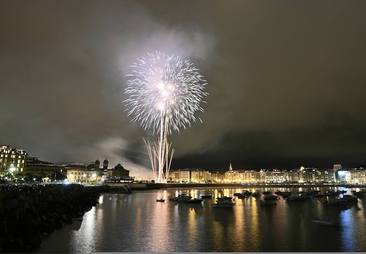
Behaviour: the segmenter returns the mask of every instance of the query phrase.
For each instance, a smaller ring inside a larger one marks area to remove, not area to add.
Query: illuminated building
[[[3,173],[12,169],[12,171],[20,173],[23,172],[26,164],[26,161],[28,154],[23,150],[16,149],[11,147],[7,145],[1,145],[0,148],[0,173]]]
[[[333,164],[333,171],[343,170],[342,169],[342,165],[340,164]]]
[[[351,169],[346,169],[338,170],[336,174],[337,176],[337,180],[342,183],[351,184],[366,184],[366,169],[362,168],[353,168]]]
[[[134,178],[129,176],[129,170],[125,169],[121,164],[117,164],[114,168],[111,169],[107,169],[104,173],[105,178],[103,179],[107,182],[133,182]]]
[[[77,163],[73,164],[70,164],[65,166],[67,173],[67,178],[69,182],[74,183],[97,183],[101,181],[101,179],[102,175],[100,170],[91,169],[87,169],[89,168],[83,164]]]
[[[209,171],[205,170],[202,170],[196,169],[194,170],[190,170],[190,182],[197,183],[207,183],[211,182],[211,173]]]
[[[241,181],[241,179],[239,177],[239,172],[237,170],[233,170],[232,165],[230,162],[228,171],[225,172],[224,177],[224,182],[233,183],[237,183]]]
[[[102,169],[100,168],[100,164],[99,160],[96,160],[95,163],[92,163],[86,166],[85,164],[77,163],[65,165],[67,172],[67,179],[72,183],[99,183],[103,181],[110,182],[133,182],[134,178],[129,176],[129,170],[125,169],[121,164],[117,164],[114,168],[108,169],[108,161],[104,160]]]
[[[225,178],[225,173],[224,173],[221,171],[214,171],[212,172],[211,173],[211,178],[213,183],[223,183]]]
[[[350,183],[353,184],[366,184],[366,169],[362,168],[355,168],[350,170]]]
[[[170,171],[169,174],[168,180],[171,182],[183,183],[187,183],[190,182],[191,178],[190,177],[190,170],[173,170],[175,171]]]
[[[195,169],[193,170],[188,169],[180,170],[172,170],[169,175],[169,182],[186,183],[227,183],[248,184],[265,183],[269,184],[271,183],[275,184],[282,183],[333,183],[335,180],[333,172],[329,170],[321,170],[314,168],[308,168],[302,167],[299,169],[286,170],[278,169],[244,170],[240,169],[235,171],[230,164],[228,171],[212,171]],[[362,173],[357,173],[361,179]]]

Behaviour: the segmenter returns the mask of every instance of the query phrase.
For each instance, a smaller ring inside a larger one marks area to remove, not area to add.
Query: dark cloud
[[[0,142],[23,147],[34,154],[53,161],[87,161],[110,155],[116,161],[128,161],[148,166],[142,140],[144,132],[134,124],[129,123],[121,102],[121,92],[125,84],[124,73],[134,58],[148,50],[158,49],[192,57],[209,81],[209,95],[202,124],[196,124],[173,137],[176,153],[175,167],[225,167],[230,159],[236,167],[292,167],[303,163],[324,166],[336,161],[352,164],[365,164],[366,147],[362,131],[366,123],[366,113],[363,109],[366,75],[364,61],[366,53],[365,15],[363,11],[366,3],[362,1],[175,1],[5,1],[0,10]]]

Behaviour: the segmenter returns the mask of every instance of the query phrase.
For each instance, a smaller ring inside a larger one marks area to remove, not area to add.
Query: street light
[[[14,175],[14,173],[18,170],[12,163],[9,168],[9,172],[13,175]]]

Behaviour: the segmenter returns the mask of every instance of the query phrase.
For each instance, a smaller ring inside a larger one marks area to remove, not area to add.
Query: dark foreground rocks
[[[100,193],[106,188],[104,187],[86,187],[81,185],[71,184],[69,185],[8,185],[0,186],[0,253],[5,252],[30,252],[36,250],[40,246],[42,239],[48,235],[53,231],[60,228],[64,225],[72,222],[72,219],[80,217],[93,206],[97,204]]]

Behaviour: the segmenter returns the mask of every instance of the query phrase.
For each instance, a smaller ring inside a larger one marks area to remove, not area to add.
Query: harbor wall
[[[40,245],[43,238],[47,237],[50,233],[68,223],[72,223],[73,219],[83,216],[83,214],[97,204],[100,193],[106,188],[101,186],[95,187],[86,187],[81,185],[71,184],[69,185],[6,185],[0,186],[0,253],[7,252],[28,252],[35,251]]]

